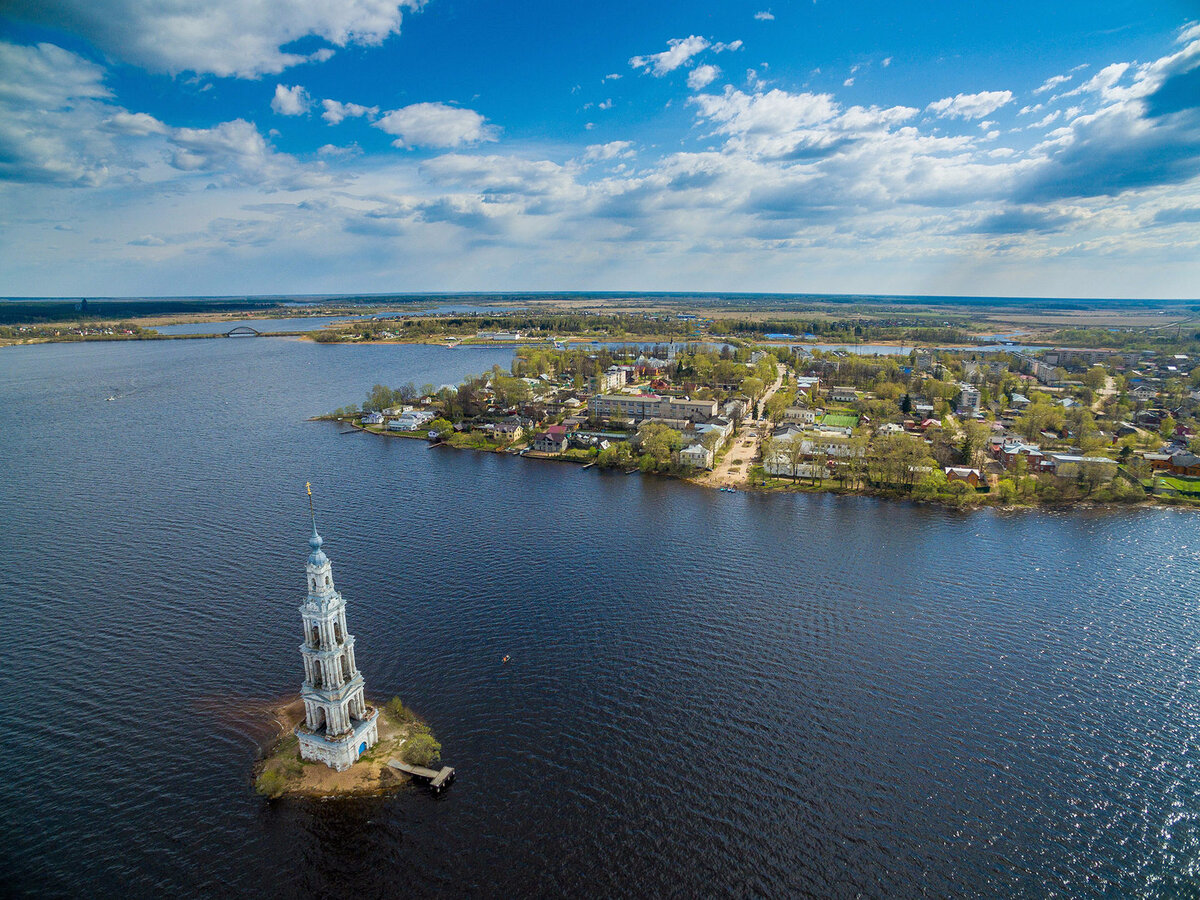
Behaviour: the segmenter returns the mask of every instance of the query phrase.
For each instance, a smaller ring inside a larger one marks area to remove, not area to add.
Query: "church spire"
[[[311,482],[306,482],[306,486],[310,509],[310,515],[312,522],[312,535],[309,540],[311,551],[309,558],[309,564],[318,567],[322,566],[329,560],[322,551],[323,541],[317,530],[315,522],[315,513],[312,496]]]

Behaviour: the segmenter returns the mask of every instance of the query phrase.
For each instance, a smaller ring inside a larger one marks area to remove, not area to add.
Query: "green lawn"
[[[482,433],[474,432],[466,432],[452,434],[446,441],[450,446],[461,449],[490,450],[498,449],[502,444],[492,440]]]
[[[822,417],[821,424],[832,427],[843,428],[852,428],[857,426],[859,419],[858,414],[846,413],[839,413],[837,414],[827,414]]]
[[[1200,478],[1192,478],[1180,476],[1164,476],[1160,475],[1155,477],[1156,486],[1160,485],[1170,490],[1178,491],[1183,494],[1196,495],[1200,496]]]

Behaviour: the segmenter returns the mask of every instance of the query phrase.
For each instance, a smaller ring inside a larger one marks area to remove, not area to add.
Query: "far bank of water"
[[[233,317],[219,321],[154,326],[153,330],[164,335],[195,335],[222,334],[234,327],[247,326],[264,333],[321,331],[335,324],[362,321],[417,317],[437,315],[484,315],[512,311],[512,307],[494,308],[471,305],[443,305],[400,311],[386,311],[374,314],[248,319]]]

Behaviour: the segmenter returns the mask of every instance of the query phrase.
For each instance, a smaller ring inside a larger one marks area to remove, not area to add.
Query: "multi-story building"
[[[598,393],[606,393],[625,386],[627,382],[627,369],[613,365],[603,373],[598,373],[595,377],[596,389]]]
[[[793,406],[786,409],[781,420],[785,424],[800,424],[811,425],[815,424],[820,414],[818,410],[812,408],[800,406]]]
[[[978,415],[980,409],[981,395],[979,390],[972,385],[964,382],[960,384],[960,393],[957,407],[957,411],[960,416],[974,417]]]
[[[717,414],[717,400],[696,400],[685,398],[662,397],[654,394],[602,394],[591,397],[588,402],[589,414],[596,418],[626,417],[638,422],[650,418],[693,420],[706,420]]]

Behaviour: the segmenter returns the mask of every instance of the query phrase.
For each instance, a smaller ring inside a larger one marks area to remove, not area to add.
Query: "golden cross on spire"
[[[310,515],[313,521],[314,530],[315,532],[315,511],[313,505],[311,485],[311,482],[306,482],[306,487],[310,508]]]

